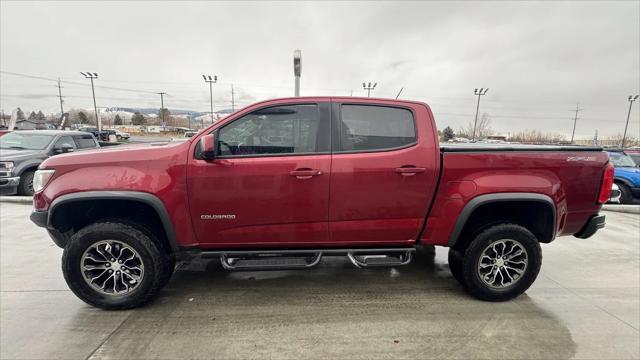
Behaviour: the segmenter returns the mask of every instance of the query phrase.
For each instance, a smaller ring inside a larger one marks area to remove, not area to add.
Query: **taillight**
[[[612,187],[614,180],[614,167],[612,163],[608,163],[603,173],[600,190],[598,198],[598,203],[601,204],[607,202],[610,196]]]

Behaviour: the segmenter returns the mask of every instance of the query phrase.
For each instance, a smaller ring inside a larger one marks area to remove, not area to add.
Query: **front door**
[[[364,102],[336,102],[333,106],[333,153],[331,171],[330,233],[332,242],[347,245],[406,245],[414,242],[419,234],[437,183],[438,170],[437,139],[426,106],[413,103],[409,103],[402,107],[390,102],[389,106],[375,105]]]
[[[193,158],[189,167],[188,181],[189,199],[194,229],[201,245],[215,247],[229,247],[258,246],[284,247],[297,244],[322,244],[328,240],[328,216],[331,155],[329,145],[329,103],[299,103],[280,105],[259,109],[232,121],[215,131],[217,146],[217,157],[212,162]]]

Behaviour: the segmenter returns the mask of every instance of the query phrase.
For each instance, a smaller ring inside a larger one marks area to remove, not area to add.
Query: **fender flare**
[[[629,187],[634,187],[634,185],[629,179],[621,177],[614,177],[614,183],[617,182],[621,183],[626,186]]]
[[[61,205],[79,201],[94,200],[126,200],[138,202],[151,206],[159,217],[171,248],[172,252],[178,252],[179,248],[171,220],[163,203],[159,198],[152,194],[143,192],[133,191],[88,191],[84,192],[70,193],[56,198],[51,204],[48,210],[47,221],[46,225],[47,229],[53,229],[51,223],[57,207]]]
[[[493,194],[487,194],[478,196],[470,200],[465,206],[459,215],[453,230],[448,241],[448,247],[454,247],[458,240],[462,232],[467,221],[476,209],[483,205],[491,203],[520,201],[531,202],[540,202],[549,206],[552,212],[552,216],[553,226],[551,239],[554,239],[556,235],[556,207],[554,201],[547,195],[536,193],[497,193]]]

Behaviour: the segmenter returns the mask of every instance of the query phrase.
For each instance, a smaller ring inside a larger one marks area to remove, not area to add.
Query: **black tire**
[[[630,188],[626,185],[621,183],[615,183],[617,184],[619,188],[621,193],[620,200],[620,204],[631,204],[633,201],[633,195]]]
[[[464,279],[464,283],[468,292],[475,297],[483,300],[492,301],[504,301],[512,299],[518,296],[526,291],[536,279],[541,267],[542,257],[540,245],[536,237],[527,229],[521,226],[514,224],[500,224],[488,228],[477,235],[470,244],[464,253],[462,269]],[[508,286],[500,288],[491,287],[482,280],[478,271],[478,265],[483,252],[490,244],[503,239],[507,239],[512,241],[521,245],[526,252],[528,262],[524,271],[514,283]]]
[[[143,224],[123,218],[108,218],[101,221],[105,222],[122,223],[134,228],[142,232],[151,239],[154,244],[160,244],[159,248],[165,257],[164,267],[162,275],[161,286],[164,287],[169,281],[174,271],[176,263],[176,258],[174,254],[171,254],[171,249],[164,245],[150,228]]]
[[[62,269],[65,280],[70,288],[78,297],[89,305],[108,310],[119,310],[132,308],[140,306],[151,300],[161,289],[167,280],[168,258],[163,253],[160,246],[149,236],[138,228],[122,222],[103,221],[85,227],[72,236],[64,250],[62,258]],[[138,286],[129,292],[119,295],[106,295],[91,287],[85,280],[81,271],[81,258],[85,251],[94,244],[104,240],[115,240],[123,243],[132,248],[137,252],[144,267],[144,275]]]
[[[450,269],[453,276],[460,284],[465,285],[464,280],[463,271],[462,273],[463,258],[464,254],[457,250],[453,248],[449,248],[448,257],[448,262]]]
[[[36,171],[26,171],[21,175],[19,184],[18,191],[20,195],[31,196],[33,196],[34,192],[33,185],[33,180],[35,172]]]

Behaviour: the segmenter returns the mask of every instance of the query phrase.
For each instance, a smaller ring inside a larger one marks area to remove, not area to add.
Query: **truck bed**
[[[518,144],[508,144],[474,143],[448,143],[446,144],[441,144],[441,152],[483,152],[506,151],[579,151],[598,152],[604,150],[600,147],[595,147],[571,145],[540,145]]]

